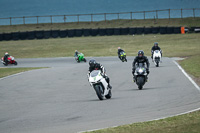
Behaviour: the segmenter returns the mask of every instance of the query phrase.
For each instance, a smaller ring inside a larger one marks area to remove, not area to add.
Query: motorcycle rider
[[[159,50],[161,53],[161,58],[162,56],[162,51],[160,47],[158,46],[158,42],[155,42],[153,48],[152,46],[151,53],[152,53],[151,57],[153,60],[153,54],[155,50]]]
[[[145,55],[144,57],[144,53],[143,50],[139,50],[138,52],[138,56],[136,56],[133,62],[132,67],[133,80],[135,83],[135,75],[134,75],[136,68],[136,63],[139,64],[140,63],[144,63],[142,64],[146,63],[147,67],[146,69],[147,75],[148,76],[149,72],[149,68],[150,64],[148,59]],[[146,78],[148,79],[148,77]]]
[[[8,57],[10,56],[7,51],[4,56],[4,62],[7,63],[8,63]]]
[[[120,52],[124,52],[124,50],[122,50],[119,46],[118,49],[118,56],[121,61],[122,56],[121,58]]]
[[[78,54],[81,54],[76,50],[75,49],[75,54],[74,55],[78,61]]]
[[[99,63],[98,63],[93,59],[92,58],[89,62],[89,70],[88,77],[89,77],[91,72],[94,70],[101,70],[101,73],[103,77],[104,77],[108,84],[108,86],[111,90],[112,88],[111,84],[110,86],[110,81],[109,77],[105,74],[106,71],[104,67]]]

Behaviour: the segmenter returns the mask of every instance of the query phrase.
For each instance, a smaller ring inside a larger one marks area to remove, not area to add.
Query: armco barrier
[[[160,29],[160,27],[152,27],[152,33],[154,34],[158,34]]]
[[[99,35],[101,36],[105,36],[106,34],[106,29],[99,29]]]
[[[151,34],[152,32],[152,28],[148,27],[146,28],[144,28],[144,34]]]
[[[143,34],[144,32],[144,27],[137,27],[136,30],[136,34]]]
[[[43,39],[44,37],[44,31],[35,31],[35,35],[37,39]]]
[[[11,40],[12,40],[12,34],[10,33],[6,33],[3,35],[3,39],[8,41]]]
[[[51,31],[44,31],[44,38],[46,39],[51,38]]]
[[[86,36],[90,36],[91,34],[91,29],[83,29],[83,35]]]
[[[167,32],[167,27],[160,27],[160,34],[166,34]]]
[[[119,29],[121,30],[121,35],[128,35],[129,33],[129,28],[123,28]]]
[[[136,34],[137,30],[136,32],[136,28],[129,28],[129,34],[132,35]]]
[[[19,32],[15,32],[11,33],[12,35],[12,40],[19,40],[20,36],[19,37]]]
[[[99,34],[99,30],[97,29],[92,29],[91,32],[92,37],[93,36],[97,36]]]
[[[174,27],[174,34],[178,34],[181,33],[181,27]]]
[[[108,35],[109,36],[114,34],[114,28],[107,28],[106,31],[106,35]]]
[[[68,37],[74,37],[75,35],[75,30],[74,29],[70,29],[69,31],[68,29]]]
[[[59,36],[62,38],[64,38],[68,36],[68,30],[60,30],[59,32]]]
[[[27,32],[20,32],[20,39],[23,40],[27,39]]]
[[[173,34],[174,32],[174,27],[167,27],[166,32],[166,34]]]
[[[30,31],[32,32],[27,32],[27,39],[31,40],[36,38],[35,31]]]
[[[52,30],[51,33],[51,37],[55,38],[59,37],[59,31],[61,30]]]
[[[115,28],[114,31],[113,35],[121,35],[121,29],[119,28]]]
[[[77,37],[81,37],[83,34],[83,30],[82,29],[79,29],[75,30],[75,36]]]

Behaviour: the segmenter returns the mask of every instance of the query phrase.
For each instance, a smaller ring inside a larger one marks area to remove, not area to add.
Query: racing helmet
[[[8,55],[8,52],[6,52],[5,55]]]
[[[92,58],[89,62],[89,66],[92,67],[96,67],[94,66],[98,63],[93,59]]]
[[[121,49],[119,46],[118,49]]]
[[[154,46],[157,47],[158,47],[158,42],[154,42]]]
[[[138,57],[140,58],[144,56],[144,51],[143,50],[139,50],[138,53]]]

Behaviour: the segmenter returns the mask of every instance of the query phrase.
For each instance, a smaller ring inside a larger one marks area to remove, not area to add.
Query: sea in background
[[[131,12],[142,11],[160,10],[165,9],[183,9],[200,8],[200,0],[0,0],[0,18],[18,17],[31,16],[38,16],[61,15],[84,14],[107,13]],[[66,22],[77,22],[77,16],[73,16],[65,18],[62,16],[60,17],[53,18],[52,22],[64,22],[64,18]],[[180,18],[180,10],[178,11],[172,11],[170,15],[173,18]],[[184,17],[193,17],[193,10],[183,11]],[[96,15],[91,19],[94,21],[99,21],[103,20],[105,16],[101,15]],[[12,24],[22,24],[24,19],[20,18],[16,18],[12,20]],[[92,16],[80,16],[78,21],[90,21]],[[6,25],[10,24],[10,19],[0,19],[0,25]],[[44,17],[39,19],[40,23],[49,23],[51,18]],[[133,19],[144,19],[143,14],[133,14]],[[36,18],[27,18],[25,23],[37,23]],[[120,15],[120,19],[130,19],[130,14],[124,14]],[[107,15],[106,17],[108,20],[117,19],[117,15]],[[146,18],[155,18],[155,12],[146,14]],[[158,15],[162,18],[168,17],[168,12],[164,12]],[[200,18],[200,10],[195,10],[195,15]]]

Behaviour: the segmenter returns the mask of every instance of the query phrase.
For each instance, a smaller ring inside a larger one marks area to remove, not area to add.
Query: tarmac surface
[[[181,71],[174,62],[174,58],[163,58],[163,62],[158,68],[150,61],[150,69],[149,80],[144,86],[143,90],[138,90],[137,85],[132,82],[132,64],[134,57],[128,57],[128,62],[123,63],[116,57],[95,57],[96,61],[101,63],[106,68],[106,72],[110,79],[112,87],[112,99],[100,101],[97,96],[94,90],[88,83],[87,75],[89,64],[84,62],[78,63],[72,57],[63,57],[61,58],[49,58],[27,59],[15,59],[19,62],[17,66],[10,65],[7,67],[49,67],[47,68],[33,70],[13,75],[0,79],[0,133],[65,133],[78,132],[121,125],[152,120],[164,117],[168,117],[189,111],[200,107],[200,92],[195,87]],[[0,67],[6,67],[1,64]],[[88,61],[91,57],[86,58]]]

